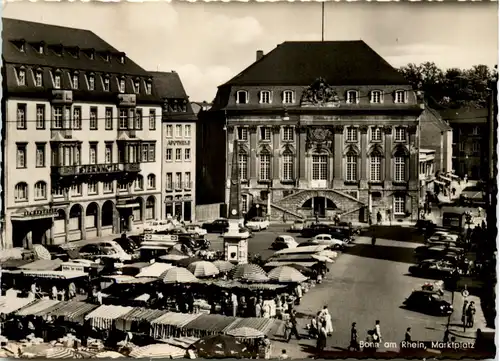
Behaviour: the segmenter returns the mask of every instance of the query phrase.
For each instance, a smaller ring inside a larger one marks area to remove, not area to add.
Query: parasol
[[[124,357],[124,355],[114,351],[104,351],[95,355],[94,358],[110,358],[112,359]]]
[[[162,260],[169,261],[177,261],[188,258],[190,256],[184,255],[172,254],[169,254],[158,257]]]
[[[52,258],[50,253],[43,245],[39,244],[35,244],[32,248],[34,253],[35,253],[35,257],[36,259],[47,260],[51,260]]]
[[[286,266],[277,267],[270,271],[268,275],[271,280],[276,281],[282,283],[300,283],[306,281],[308,278],[302,274],[296,269],[292,267]]]
[[[234,357],[247,357],[251,355],[245,344],[232,337],[221,335],[216,335],[214,336],[209,336],[202,339],[193,344],[197,351],[199,357],[213,358]]]
[[[64,347],[53,347],[55,348],[50,348],[43,351],[37,354],[36,357],[41,357],[49,359],[65,359],[74,358],[75,356],[75,352],[73,349]]]
[[[333,263],[333,260],[325,256],[318,255],[314,255],[311,257],[321,262],[329,263]]]
[[[213,264],[218,268],[220,272],[225,273],[231,271],[235,266],[234,264],[228,261],[218,260],[216,261],[214,261]]]
[[[243,326],[245,327],[242,327],[236,328],[227,332],[227,336],[228,335],[238,338],[243,338],[250,339],[261,338],[265,336],[264,333],[256,329],[249,327]]]
[[[293,263],[289,264],[288,265],[288,266],[293,268],[297,270],[303,274],[308,274],[312,273],[312,270],[309,268],[305,266],[299,264]]]
[[[188,267],[187,269],[194,274],[195,277],[201,277],[199,278],[208,277],[214,276],[218,274],[219,274],[219,270],[213,263],[206,261],[196,261],[198,262],[191,263]]]
[[[255,264],[240,264],[231,270],[230,275],[231,279],[249,282],[263,282],[270,281],[264,270],[259,266]]]
[[[175,264],[180,267],[187,267],[192,263],[201,261],[203,260],[197,257],[189,257],[176,261],[175,260]]]
[[[188,270],[184,268],[175,267],[166,271],[162,276],[163,282],[167,284],[184,283],[195,283],[199,280]]]
[[[169,358],[183,358],[187,352],[183,349],[171,345],[165,344],[152,344],[146,346],[134,349],[129,355],[129,357],[136,358]]]

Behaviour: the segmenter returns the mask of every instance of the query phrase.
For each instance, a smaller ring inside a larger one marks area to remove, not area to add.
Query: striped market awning
[[[95,327],[99,329],[110,329],[114,321],[121,316],[133,310],[133,307],[126,306],[106,305],[102,305],[87,315],[84,319],[90,319],[92,327]]]
[[[36,303],[36,300],[29,298],[4,297],[3,297],[1,297],[0,300],[0,314],[9,314],[13,313],[22,308],[32,303]]]
[[[46,314],[56,317],[64,317],[65,320],[72,322],[83,322],[85,316],[100,306],[97,305],[79,301],[67,301],[61,303],[60,306],[53,310],[51,310]]]
[[[22,308],[16,312],[16,315],[21,316],[30,316],[28,315],[37,316],[41,316],[45,315],[44,311],[52,308],[56,305],[60,303],[62,301],[47,299],[42,299],[40,300],[39,300],[35,303],[28,305]]]

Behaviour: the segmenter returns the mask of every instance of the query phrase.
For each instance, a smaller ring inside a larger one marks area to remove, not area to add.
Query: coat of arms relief
[[[323,78],[319,78],[310,85],[310,86],[306,88],[302,94],[301,99],[301,106],[318,107],[336,107],[340,106],[340,100],[337,94],[332,87],[329,86]]]

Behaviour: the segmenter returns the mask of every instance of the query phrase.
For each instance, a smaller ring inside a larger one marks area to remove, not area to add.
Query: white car
[[[84,254],[88,253],[99,257],[103,257],[115,259],[122,261],[129,261],[133,258],[131,255],[126,253],[123,249],[117,242],[113,241],[103,241],[101,242],[94,242],[87,244],[83,246],[79,249],[79,253]]]
[[[299,232],[303,230],[305,226],[305,221],[301,220],[295,220],[293,224],[291,225],[290,230],[292,232]]]
[[[248,221],[245,226],[249,229],[253,231],[258,231],[269,228],[269,221],[262,217],[255,217]]]
[[[172,221],[168,220],[155,220],[146,223],[143,229],[145,233],[151,233],[162,232],[173,229],[175,227]]]
[[[295,248],[299,245],[298,244],[294,238],[290,236],[286,235],[279,235],[271,245],[271,248],[276,250],[289,249]]]
[[[207,235],[207,233],[208,233],[206,229],[204,229],[197,225],[188,225],[184,227],[186,228],[185,229],[188,233],[192,233],[201,236]]]
[[[445,231],[436,231],[427,241],[427,243],[432,244],[446,244],[455,245],[458,241],[459,236],[458,235],[449,233]]]
[[[316,243],[316,242],[321,245],[327,245],[332,248],[335,249],[341,249],[345,247],[348,243],[347,241],[343,241],[333,237],[333,236],[326,234],[319,234],[314,237],[311,241],[311,242]]]

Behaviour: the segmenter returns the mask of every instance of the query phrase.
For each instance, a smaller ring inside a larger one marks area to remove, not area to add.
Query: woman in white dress
[[[321,312],[321,318],[325,321],[326,325],[325,324],[326,331],[329,337],[333,332],[333,326],[331,316],[326,305],[323,309]]]

